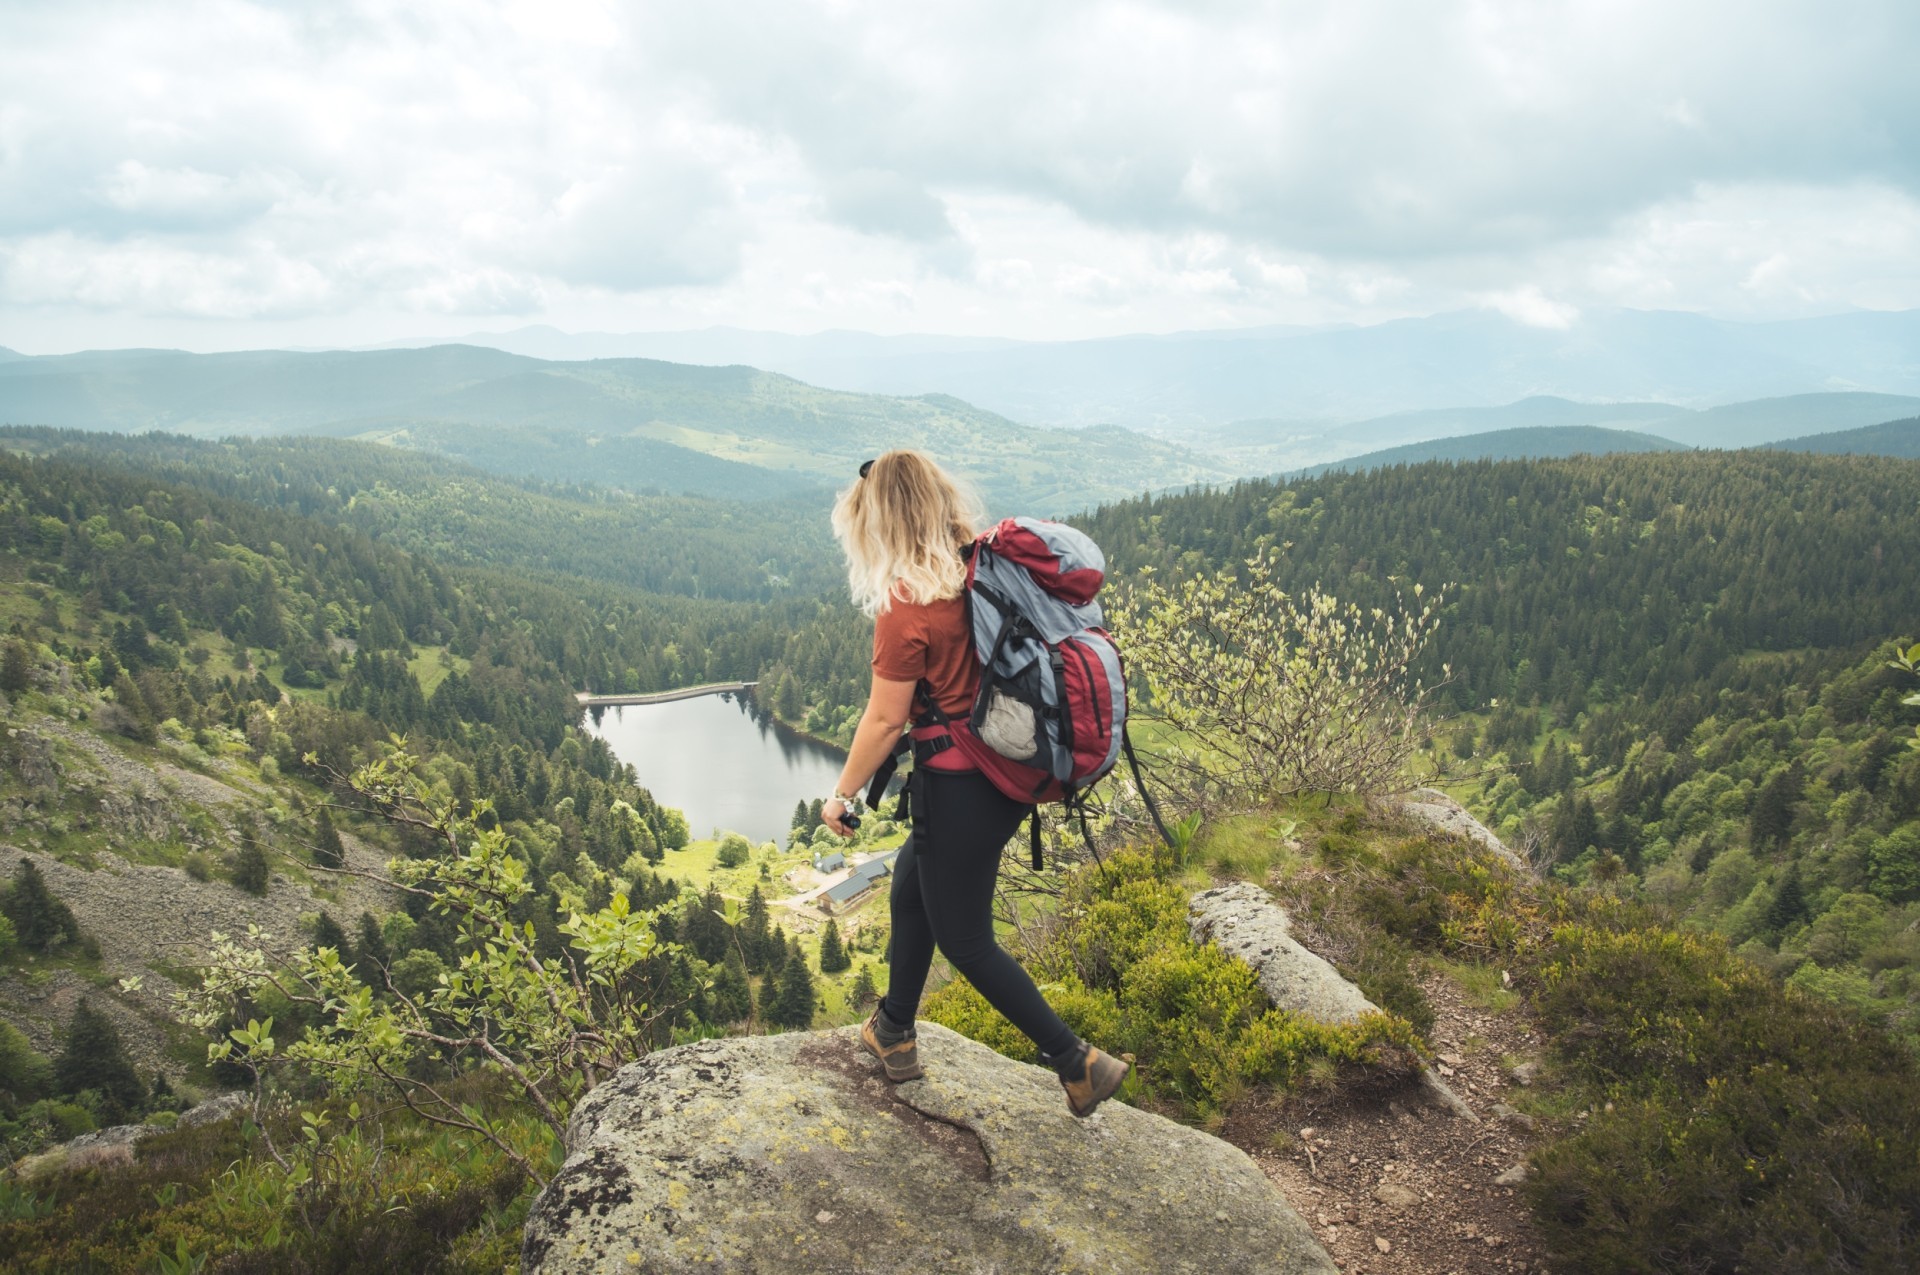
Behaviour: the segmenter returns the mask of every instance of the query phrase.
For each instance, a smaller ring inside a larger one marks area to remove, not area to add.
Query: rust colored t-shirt
[[[935,703],[950,716],[968,713],[978,688],[979,669],[967,623],[966,604],[962,596],[923,605],[895,599],[889,610],[876,617],[872,669],[881,679],[909,682],[924,680],[930,685]]]

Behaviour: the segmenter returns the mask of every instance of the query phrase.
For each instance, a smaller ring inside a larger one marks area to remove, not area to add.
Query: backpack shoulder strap
[[[1163,841],[1171,849],[1175,848],[1174,841],[1167,828],[1157,804],[1148,789],[1125,723],[1121,727],[1122,747],[1144,802]]]

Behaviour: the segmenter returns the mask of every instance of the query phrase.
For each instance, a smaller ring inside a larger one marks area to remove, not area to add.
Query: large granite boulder
[[[1200,891],[1189,900],[1189,935],[1195,943],[1213,942],[1224,952],[1250,965],[1269,1000],[1277,1007],[1326,1023],[1346,1023],[1381,1010],[1330,963],[1292,938],[1288,913],[1261,887],[1242,880]],[[1455,1115],[1477,1122],[1478,1116],[1432,1069],[1423,1066],[1417,1077],[1423,1094],[1432,1102]]]
[[[524,1234],[523,1269],[533,1275],[585,1272],[911,1272],[1028,1275],[1074,1272],[1327,1273],[1337,1270],[1305,1225],[1242,1151],[1198,1131],[1112,1101],[1084,1122],[1071,1117],[1052,1073],[1007,1059],[940,1026],[923,1025],[919,1037],[927,1078],[890,1087],[858,1043],[856,1029],[705,1041],[672,1048],[627,1067],[584,1099],[569,1127],[566,1162],[534,1204]]]
[[[1470,839],[1496,854],[1510,865],[1532,875],[1531,866],[1457,801],[1438,789],[1423,786],[1402,798],[1399,804],[1404,811],[1446,833]]]

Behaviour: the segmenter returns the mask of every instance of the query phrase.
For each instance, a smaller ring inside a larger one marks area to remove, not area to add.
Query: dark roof
[[[836,903],[844,903],[860,896],[873,887],[874,878],[856,875],[828,889],[825,893],[826,897]]]
[[[856,867],[854,871],[857,876],[863,876],[871,879],[889,874],[898,852],[896,851],[868,861]]]

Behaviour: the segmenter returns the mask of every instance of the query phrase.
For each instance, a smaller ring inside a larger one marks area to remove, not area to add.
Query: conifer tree
[[[779,978],[777,993],[767,1011],[766,1018],[771,1024],[793,1028],[807,1028],[813,1021],[815,993],[812,973],[806,960],[795,957],[788,960]]]
[[[764,894],[756,883],[751,890],[745,906],[739,932],[739,941],[748,971],[755,973],[765,972],[770,956],[771,932],[769,928],[769,911]]]
[[[1806,918],[1808,911],[1805,893],[1797,863],[1789,863],[1776,890],[1768,910],[1766,921],[1767,926],[1776,933],[1784,931]]]
[[[850,1003],[857,1008],[863,1008],[879,999],[879,995],[873,979],[870,965],[862,964],[849,993]]]
[[[50,952],[65,942],[79,940],[80,929],[71,909],[51,892],[33,859],[23,857],[16,868],[13,883],[0,900],[0,908],[12,923],[21,945],[31,951]]]
[[[313,945],[316,949],[330,947],[334,949],[343,963],[350,965],[354,963],[354,954],[350,943],[343,929],[324,909],[319,915],[313,927]]]
[[[31,659],[25,643],[18,640],[11,640],[6,644],[4,655],[0,655],[0,692],[16,694],[26,691],[30,684]]]
[[[375,987],[383,986],[386,980],[385,971],[392,963],[393,957],[377,918],[370,912],[362,912],[358,922],[359,937],[358,950],[359,965],[356,971],[361,980]]]
[[[231,869],[233,883],[239,888],[254,895],[265,896],[271,876],[270,867],[262,849],[257,841],[248,838],[233,855]]]
[[[124,734],[138,742],[151,744],[157,738],[152,712],[146,700],[130,676],[123,671],[113,683],[112,689],[116,703],[126,712]]]
[[[715,975],[709,997],[710,1021],[718,1026],[745,1020],[752,1012],[752,997],[744,965],[738,952],[731,950]]]
[[[711,883],[699,898],[688,901],[679,938],[694,954],[711,963],[719,963],[732,945],[732,928],[725,919],[725,903],[716,886]]]
[[[819,966],[822,973],[836,973],[850,968],[851,962],[841,942],[836,920],[829,918],[822,938],[819,959]]]
[[[61,1091],[72,1094],[87,1090],[97,1091],[108,1106],[107,1114],[115,1119],[138,1115],[146,1091],[135,1072],[115,1026],[83,999],[77,1007],[67,1033],[65,1048],[54,1064],[55,1079]]]
[[[331,819],[328,807],[324,804],[319,807],[315,822],[313,853],[315,863],[326,868],[342,868],[345,864],[345,849],[341,838]]]
[[[1790,765],[1769,778],[1756,796],[1749,820],[1750,841],[1757,850],[1784,846],[1792,830],[1794,806],[1802,797],[1802,777],[1798,765]]]

